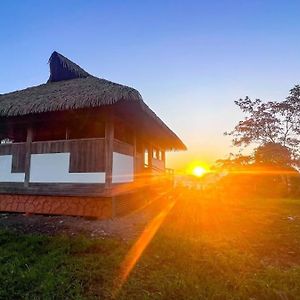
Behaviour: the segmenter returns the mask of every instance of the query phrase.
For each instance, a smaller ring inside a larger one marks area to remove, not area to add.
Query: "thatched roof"
[[[143,101],[142,97],[138,91],[130,87],[92,76],[76,64],[57,52],[53,52],[49,60],[50,68],[50,75],[48,83],[22,90],[0,95],[0,118],[5,118],[30,115],[50,112],[74,110],[88,108],[99,107],[121,103],[126,103],[136,110],[139,114],[139,121],[144,114],[145,122],[149,123],[149,127],[157,128],[155,135],[160,134],[162,138],[168,141],[167,147],[171,149],[186,150],[185,146],[175,133],[170,130]]]
[[[49,59],[50,71],[50,76],[48,82],[56,82],[60,81],[73,79],[78,78],[86,78],[90,76],[92,76],[84,70],[79,66],[62,55],[55,51],[54,51]]]

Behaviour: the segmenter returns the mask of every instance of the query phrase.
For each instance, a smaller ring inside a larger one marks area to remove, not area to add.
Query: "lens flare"
[[[116,280],[114,284],[113,295],[113,299],[117,298],[117,296],[124,283],[127,281],[129,275],[134,267],[153,238],[163,222],[167,216],[174,206],[176,201],[174,198],[173,201],[169,203],[151,220],[132,247],[122,262],[120,268],[120,273]]]

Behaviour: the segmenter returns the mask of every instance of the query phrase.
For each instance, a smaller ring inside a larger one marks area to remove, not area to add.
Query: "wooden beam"
[[[112,174],[113,154],[113,150],[114,130],[114,122],[112,112],[110,112],[106,120],[105,127],[105,171],[106,175],[105,188],[107,189],[111,189],[112,185]]]
[[[30,175],[30,171],[31,153],[31,146],[33,138],[33,129],[31,125],[27,127],[27,132],[26,145],[25,164],[25,177],[24,186],[27,187],[29,186]]]

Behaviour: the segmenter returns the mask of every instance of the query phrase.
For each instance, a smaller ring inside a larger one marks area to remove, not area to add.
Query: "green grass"
[[[50,239],[38,236],[23,236],[1,231],[0,236],[0,299],[51,299],[54,294],[56,298],[63,299],[64,295],[75,299],[80,297],[79,282],[74,278],[70,272],[70,266],[67,265],[68,243],[62,240],[56,239]]]
[[[196,194],[189,192],[179,199],[136,265],[129,277],[117,294],[115,284],[121,263],[132,245],[113,239],[90,240],[84,237],[69,238],[22,235],[5,231],[0,231],[0,299],[110,299],[114,294],[120,299],[300,299],[300,200],[268,199],[252,199],[244,200],[232,199],[214,200],[202,199]]]
[[[68,237],[49,237],[37,235],[24,235],[1,230],[0,235],[0,299],[84,299],[87,297],[93,298],[110,296],[110,287],[105,284],[112,281],[116,266],[120,263],[128,246],[111,239],[94,241],[83,237],[72,238]]]

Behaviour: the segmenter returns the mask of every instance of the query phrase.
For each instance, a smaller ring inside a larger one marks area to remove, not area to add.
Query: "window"
[[[85,120],[80,120],[76,122],[74,122],[68,126],[69,134],[69,139],[75,139],[94,138],[103,138],[105,135],[105,123],[97,120],[83,119]]]
[[[3,138],[5,139],[1,139],[0,144],[10,144],[14,142],[12,140],[8,138]]]
[[[33,140],[36,141],[46,141],[65,140],[66,138],[66,127],[64,126],[53,126],[43,123],[37,123],[34,127],[34,133]]]
[[[148,149],[145,149],[144,154],[144,167],[147,168],[148,168],[149,164],[149,154]]]
[[[51,141],[71,139],[76,139],[99,138],[103,138],[105,134],[104,122],[91,119],[86,118],[82,119],[75,119],[69,122],[52,122],[54,121],[36,123],[34,127],[34,134],[33,141]]]
[[[123,123],[121,122],[115,122],[114,131],[114,138],[118,140],[132,145],[133,143],[133,133],[131,129]]]
[[[159,158],[157,156],[157,151],[154,147],[153,150],[153,158],[155,159]]]
[[[8,128],[5,128],[0,134],[0,143],[2,144],[15,143],[26,142],[27,132],[27,125],[25,124],[19,125],[21,124],[15,124]]]
[[[162,160],[162,151],[160,149],[158,152],[158,159],[161,160]]]

